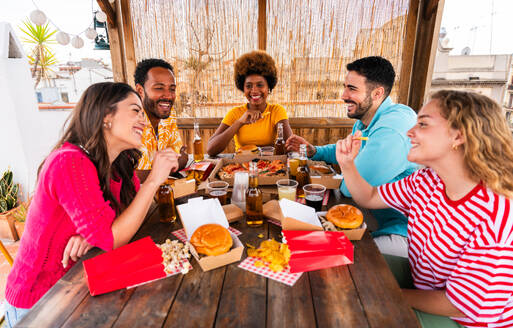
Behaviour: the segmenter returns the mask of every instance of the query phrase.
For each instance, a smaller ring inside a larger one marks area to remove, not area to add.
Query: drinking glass
[[[229,186],[228,182],[222,181],[212,181],[207,184],[207,192],[209,196],[214,198],[218,198],[221,205],[226,205],[228,186]]]
[[[282,179],[277,181],[277,184],[279,199],[280,200],[284,198],[294,201],[296,200],[296,192],[298,184],[298,182],[290,179]]]
[[[260,155],[261,156],[270,156],[274,155],[274,147],[272,146],[265,146],[263,147],[259,147]]]
[[[303,187],[303,189],[306,201],[306,205],[314,208],[317,212],[321,211],[322,205],[323,200],[326,189],[323,185],[317,184],[308,184]]]

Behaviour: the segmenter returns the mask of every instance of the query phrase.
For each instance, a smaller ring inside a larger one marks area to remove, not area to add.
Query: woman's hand
[[[172,149],[168,148],[163,150],[156,152],[153,160],[152,167],[151,171],[146,181],[149,181],[158,185],[159,185],[166,181],[170,173],[176,171],[179,166],[178,159],[179,155],[175,153]]]
[[[78,235],[73,235],[69,240],[65,248],[63,255],[62,264],[65,269],[68,265],[70,259],[76,262],[81,257],[87,253],[93,246],[88,243],[82,236]]]
[[[259,120],[262,116],[262,113],[259,111],[251,110],[247,110],[238,120],[241,124],[242,125],[248,124],[252,124]]]
[[[342,170],[349,164],[353,163],[355,158],[358,154],[361,144],[361,140],[354,139],[360,137],[361,137],[361,131],[357,131],[354,135],[350,134],[344,139],[338,140],[336,146],[336,159]]]

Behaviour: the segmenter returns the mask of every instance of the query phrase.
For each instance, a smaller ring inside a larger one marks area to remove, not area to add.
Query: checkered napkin
[[[253,257],[248,257],[237,266],[243,269],[263,276],[285,284],[292,287],[301,276],[303,272],[297,273],[290,273],[290,268],[288,267],[284,270],[280,272],[275,272],[269,269],[267,266],[257,267],[254,264],[254,262],[260,259]]]
[[[184,243],[188,240],[187,239],[186,234],[184,229],[178,229],[180,230],[173,231],[172,234],[178,238],[178,239]],[[228,230],[238,236],[242,234],[243,233],[231,227],[229,227]]]
[[[326,191],[323,198],[322,205],[326,205],[328,204],[329,196],[329,191]],[[296,200],[296,202],[303,204],[306,204],[306,199],[303,197],[297,197]]]
[[[188,268],[188,271],[192,270],[193,268],[189,261],[186,259],[182,259],[179,266],[177,267],[169,273],[167,273],[165,277],[159,278],[152,280],[144,282],[134,285],[126,287],[126,289],[130,289],[156,281],[167,278],[171,276],[175,275],[181,272],[183,268]]]

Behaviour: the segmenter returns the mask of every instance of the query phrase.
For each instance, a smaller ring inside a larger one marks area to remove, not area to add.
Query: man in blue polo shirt
[[[406,159],[411,145],[405,133],[416,124],[416,113],[407,106],[393,103],[389,96],[395,79],[395,74],[392,64],[387,60],[381,57],[372,56],[359,59],[347,65],[347,71],[342,98],[348,106],[348,117],[358,119],[353,126],[352,133],[360,129],[363,137],[368,137],[367,141],[362,141],[362,146],[355,160],[355,164],[360,174],[369,184],[376,186],[402,179],[415,171],[418,167]],[[380,227],[372,234],[379,249],[384,254],[407,257],[407,218],[399,212],[392,209],[371,210]],[[301,137],[294,135],[287,140],[286,144],[288,151],[297,151],[300,144],[307,144],[307,153],[310,159],[324,161],[328,163],[336,163],[336,145],[314,146]],[[340,189],[347,198],[351,196],[343,180]]]

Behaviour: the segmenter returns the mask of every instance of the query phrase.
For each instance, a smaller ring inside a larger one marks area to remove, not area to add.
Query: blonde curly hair
[[[448,120],[449,126],[462,132],[464,140],[463,146],[465,163],[472,177],[482,182],[496,193],[501,194],[509,198],[513,198],[513,139],[501,107],[493,100],[486,96],[471,92],[451,90],[440,90],[431,95],[431,99],[437,101],[443,117]]]

